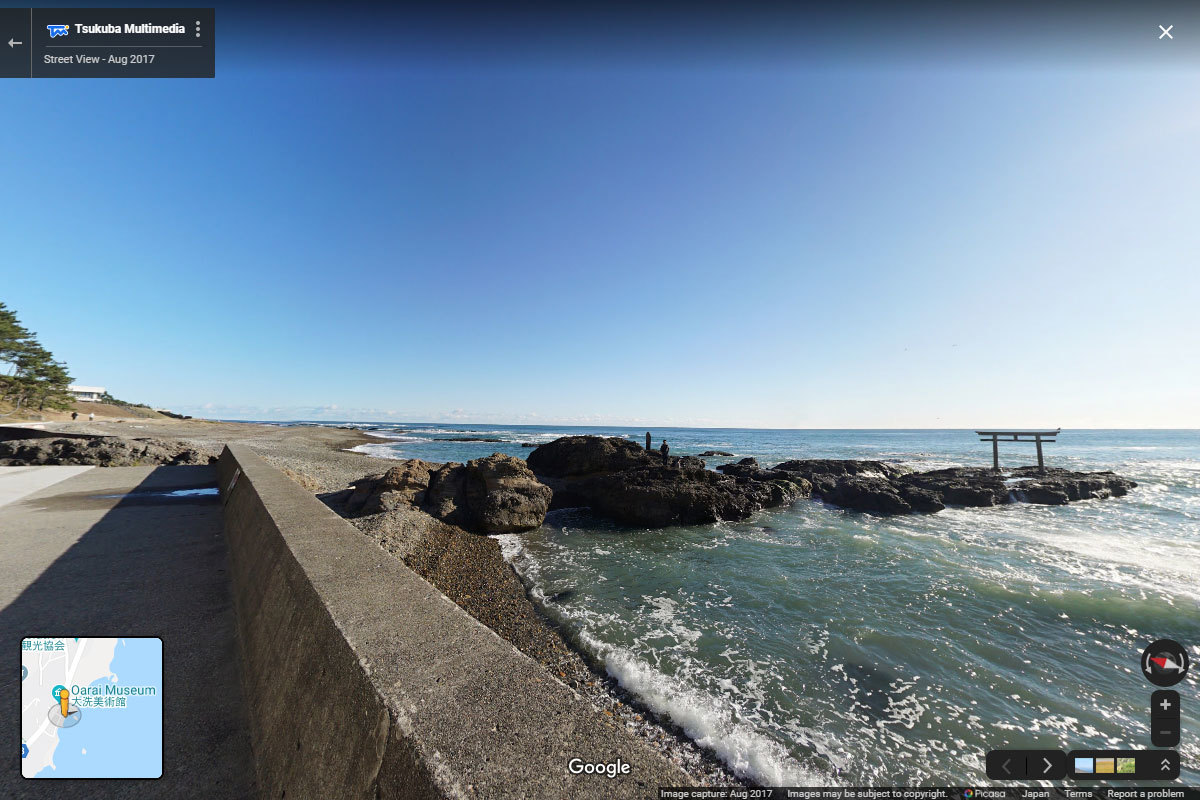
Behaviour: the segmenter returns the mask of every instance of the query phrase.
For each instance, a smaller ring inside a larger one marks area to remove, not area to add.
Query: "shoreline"
[[[464,531],[416,510],[400,516],[381,514],[345,519],[436,588],[439,592],[533,660],[636,738],[642,740],[702,785],[754,785],[736,776],[718,757],[689,738],[678,725],[660,717],[619,684],[590,653],[579,646],[562,626],[543,612],[530,594],[529,587],[502,553],[498,538]],[[349,486],[362,477],[382,473],[398,461],[367,454],[353,448],[389,440],[354,428],[318,425],[277,425],[249,422],[222,422],[203,420],[98,419],[93,422],[46,422],[43,429],[57,433],[171,440],[217,451],[228,442],[243,443],[337,512]]]

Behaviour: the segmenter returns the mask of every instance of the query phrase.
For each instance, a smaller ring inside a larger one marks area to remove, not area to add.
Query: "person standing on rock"
[[[79,415],[77,411],[73,411],[71,415],[72,421],[76,421],[77,420]]]
[[[646,434],[646,451],[652,451],[652,440],[651,433],[648,431]]]
[[[665,439],[664,439],[659,449],[662,456],[664,466],[668,465],[668,459],[669,447]]]

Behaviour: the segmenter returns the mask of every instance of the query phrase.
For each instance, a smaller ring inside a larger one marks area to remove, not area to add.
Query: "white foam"
[[[365,454],[377,458],[397,460],[402,460],[399,455],[394,449],[392,444],[374,443],[365,443],[348,449],[347,451]]]
[[[759,733],[754,725],[735,718],[733,707],[719,698],[692,691],[635,656],[627,650],[608,645],[583,632],[580,641],[602,658],[608,672],[624,688],[633,693],[653,711],[669,718],[700,746],[713,752],[738,776],[752,779],[764,785],[827,785],[831,778],[808,771],[792,758],[782,744]]]
[[[506,561],[512,563],[519,555],[522,549],[522,545],[519,535],[514,533],[496,535],[492,537],[498,543],[502,557]]]

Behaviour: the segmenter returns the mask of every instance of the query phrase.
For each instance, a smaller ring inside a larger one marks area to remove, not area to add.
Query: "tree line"
[[[67,389],[72,379],[65,364],[54,359],[53,354],[39,343],[35,333],[22,326],[15,314],[0,301],[0,398],[13,405],[15,409],[27,408],[48,409],[70,409],[75,399]]]

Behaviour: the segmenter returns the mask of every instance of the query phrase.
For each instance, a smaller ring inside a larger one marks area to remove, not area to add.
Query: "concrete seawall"
[[[257,782],[263,798],[560,797],[648,798],[656,796],[656,787],[689,785],[687,776],[480,623],[278,471],[243,446],[231,445],[223,453],[218,467],[242,660],[243,687],[248,702]],[[568,763],[575,757],[587,763],[625,763],[629,772],[615,777],[571,773]]]

